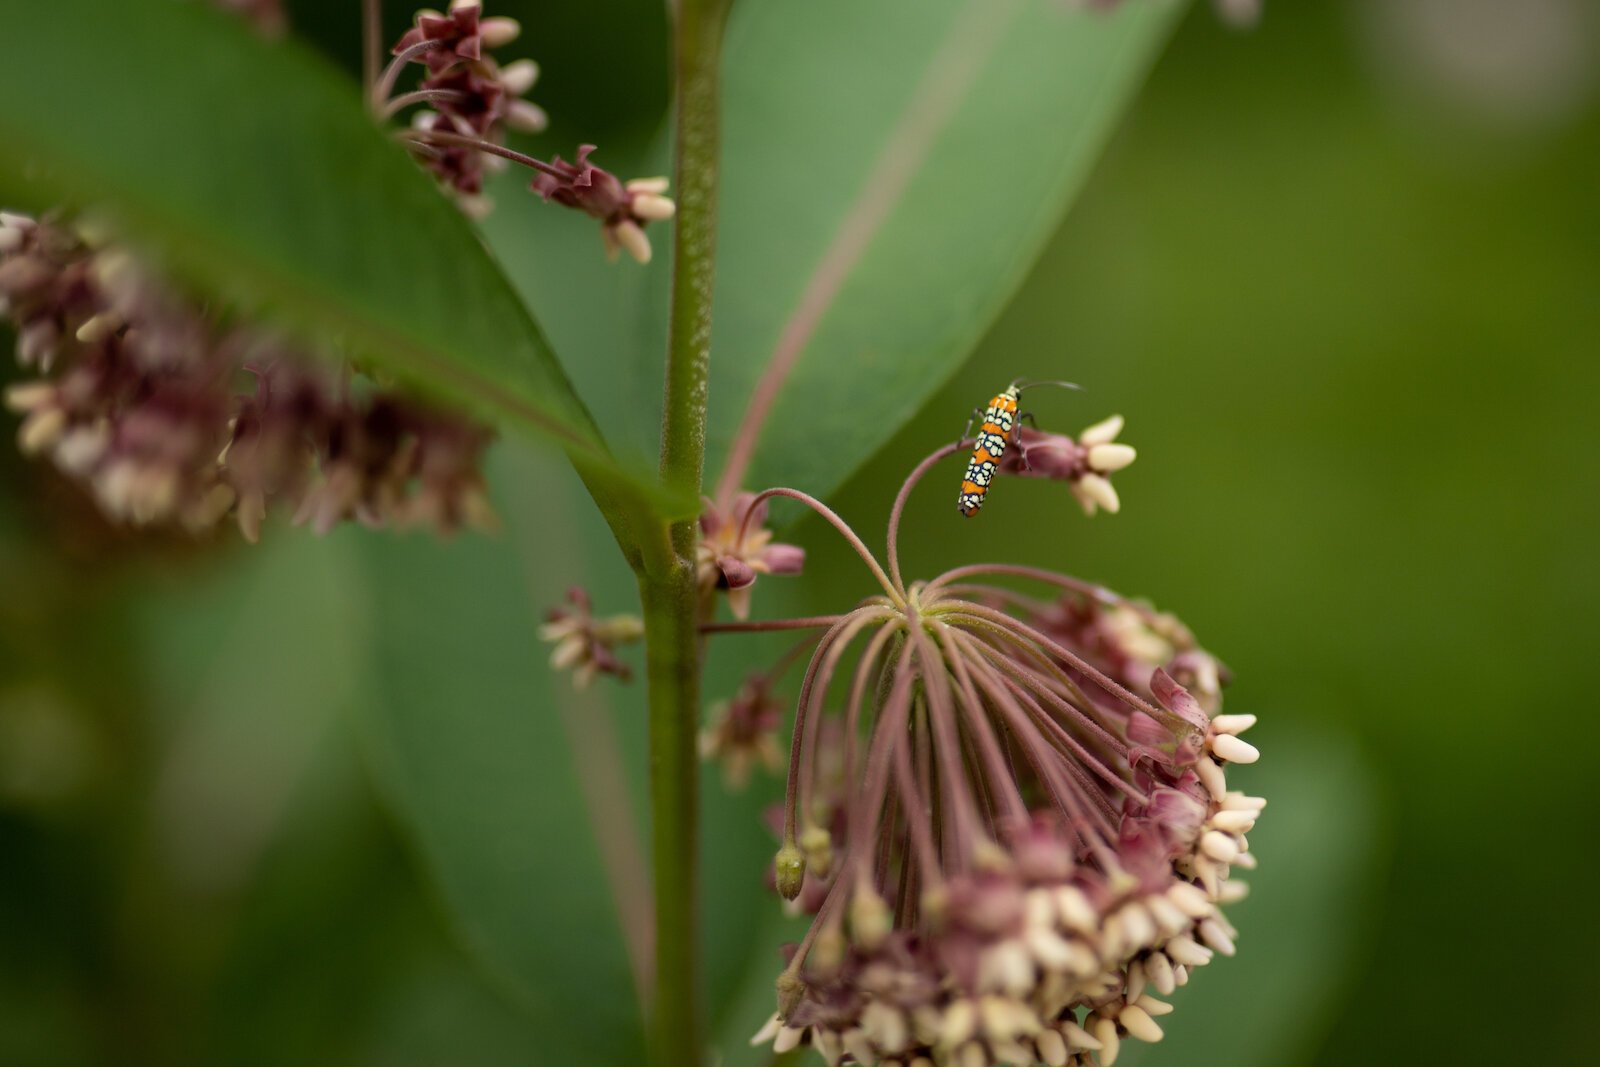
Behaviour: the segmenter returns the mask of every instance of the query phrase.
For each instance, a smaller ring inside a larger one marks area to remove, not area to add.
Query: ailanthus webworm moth
[[[1006,389],[992,397],[982,415],[982,421],[960,490],[957,507],[963,516],[971,517],[981,508],[999,463],[1006,451],[1019,418],[1019,397],[1023,390],[1042,385],[1050,385],[1074,389],[1080,388],[1071,382],[1052,381],[1023,384],[1014,380]]]

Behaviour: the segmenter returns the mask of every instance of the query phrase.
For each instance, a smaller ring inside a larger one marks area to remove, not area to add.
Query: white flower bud
[[[1132,464],[1137,457],[1137,451],[1131,446],[1119,443],[1096,444],[1090,448],[1087,458],[1091,468],[1104,473],[1112,473],[1123,469]]]
[[[521,33],[520,23],[514,18],[499,16],[481,19],[479,26],[480,35],[484,46],[491,49],[502,47],[514,41]]]

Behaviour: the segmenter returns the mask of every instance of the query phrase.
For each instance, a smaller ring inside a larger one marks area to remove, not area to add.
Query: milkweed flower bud
[[[799,848],[792,844],[786,844],[779,851],[774,860],[777,892],[786,900],[794,900],[799,894],[804,882],[806,867],[804,855]]]

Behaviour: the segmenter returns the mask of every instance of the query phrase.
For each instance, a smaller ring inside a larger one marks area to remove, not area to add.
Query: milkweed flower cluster
[[[456,193],[465,210],[479,216],[491,207],[482,194],[485,171],[515,162],[536,172],[529,188],[547,201],[583,212],[600,221],[603,247],[611,260],[624,251],[641,264],[650,262],[653,252],[644,227],[673,217],[676,204],[666,196],[669,181],[661,176],[624,181],[589,160],[597,146],[581,145],[573,163],[556,156],[548,162],[505,147],[507,130],[538,134],[549,124],[545,111],[522,98],[536,82],[539,68],[528,58],[500,66],[486,51],[512,43],[520,34],[520,25],[512,18],[484,18],[479,0],[455,0],[447,14],[425,9],[391,50],[394,58],[374,88],[374,107],[384,119],[418,106],[401,135],[420,162]],[[421,64],[428,71],[415,90],[392,96],[400,73],[408,64]]]
[[[1225,671],[1175,618],[1068,575],[1000,563],[961,566],[929,581],[903,582],[898,561],[898,530],[907,494],[930,468],[963,448],[959,443],[934,453],[908,477],[891,511],[886,569],[838,515],[800,492],[778,488],[753,498],[752,507],[776,495],[805,502],[844,534],[882,588],[845,614],[818,619],[711,625],[710,630],[818,628],[797,701],[774,885],[814,917],[777,980],[778,1010],[756,1038],[780,1052],[808,1044],[829,1063],[910,1067],[1114,1063],[1124,1040],[1159,1041],[1168,995],[1219,954],[1233,955],[1237,933],[1221,911],[1246,893],[1234,872],[1255,867],[1247,838],[1266,802],[1233,789],[1229,770],[1260,755],[1239,736],[1255,717],[1219,713]],[[1074,449],[1094,449],[1115,433],[1074,438]]]
[[[760,766],[770,773],[776,773],[783,766],[783,755],[777,736],[783,720],[783,707],[775,691],[773,672],[757,672],[746,679],[732,698],[714,705],[710,710],[711,723],[700,734],[700,752],[703,758],[719,762],[723,770],[724,781],[730,789],[740,790],[747,784],[753,766]]]
[[[385,118],[422,104],[410,117],[413,153],[446,187],[454,191],[471,214],[487,212],[488,202],[481,197],[486,170],[507,161],[485,150],[503,146],[508,129],[535,134],[547,128],[549,118],[541,108],[523,98],[538,80],[538,66],[531,58],[500,65],[489,52],[514,42],[522,30],[517,20],[501,17],[484,18],[477,0],[457,0],[446,14],[426,9],[417,13],[414,26],[392,47],[393,60],[374,89],[374,106]],[[409,63],[423,66],[426,72],[415,90],[391,96],[401,72]]]
[[[9,387],[6,404],[24,417],[17,435],[22,452],[49,457],[65,474],[86,485],[109,517],[134,524],[175,524],[199,533],[231,515],[252,542],[270,506],[280,505],[322,533],[346,518],[372,525],[431,525],[443,531],[493,524],[479,468],[489,431],[375,384],[369,389],[329,372],[288,339],[186,299],[124,247],[59,221],[0,214],[0,312],[17,328],[17,360],[40,377]]]

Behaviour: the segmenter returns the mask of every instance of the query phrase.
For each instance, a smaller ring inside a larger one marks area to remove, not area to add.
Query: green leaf
[[[1131,0],[1113,13],[1088,12],[1041,0],[819,0],[804,4],[736,4],[725,59],[724,149],[707,473],[715,480],[757,379],[787,336],[797,358],[760,440],[746,486],[789,484],[825,496],[874,453],[964,361],[1019,285],[1065,213],[1183,6],[1171,0]],[[592,352],[596,358],[572,369],[581,387],[607,399],[596,412],[608,436],[644,449],[658,420],[667,293],[662,274],[598,263],[591,228],[516,196],[509,180],[489,236],[520,288],[565,350]],[[647,153],[623,144],[603,144],[596,160],[626,177],[666,171],[666,154],[660,143]],[[958,432],[968,412],[958,409],[934,433],[941,440]],[[995,390],[1018,374],[1014,366],[995,367]],[[664,230],[652,227],[658,262],[666,255]]]
[[[1183,5],[1162,0],[1133,0],[1109,15],[1029,0],[905,0],[876,4],[823,0],[817,3],[749,5],[729,44],[723,231],[714,361],[716,409],[711,431],[713,454],[724,455],[745,399],[774,352],[791,348],[798,359],[773,407],[747,485],[787,484],[826,494],[869,457],[962,363],[1019,285],[1064,213]],[[958,433],[967,412],[952,411],[940,439]],[[996,390],[1016,375],[1012,367],[995,367]]]
[[[104,208],[198,286],[266,307],[321,341],[340,344],[423,387],[475,411],[555,440],[581,458],[587,473],[610,485],[620,480],[586,409],[573,391],[544,336],[462,216],[364,113],[359,87],[295,44],[258,41],[238,20],[196,2],[54,0],[48,4],[10,4],[5,20],[10,55],[0,69],[0,191],[42,208],[63,201]],[[629,493],[648,496],[642,478],[629,478]]]
[[[637,610],[627,573],[607,548],[590,546],[605,533],[574,483],[511,448],[496,457],[514,468],[498,472],[507,531],[500,539],[465,538],[445,546],[423,539],[366,539],[362,553],[372,596],[375,644],[360,726],[384,797],[399,817],[463,942],[490,975],[510,992],[542,1034],[538,1062],[631,1064],[643,1058],[643,1031],[618,898],[609,888],[608,849],[635,862],[626,890],[648,910],[648,862],[630,783],[644,776],[640,709],[609,707],[618,687],[604,677],[585,695],[575,695],[569,675],[552,673],[536,625],[570,582],[585,582],[591,555],[611,579],[590,586],[599,613]],[[616,841],[601,842],[589,810],[597,787]],[[625,747],[596,743],[609,727]]]

